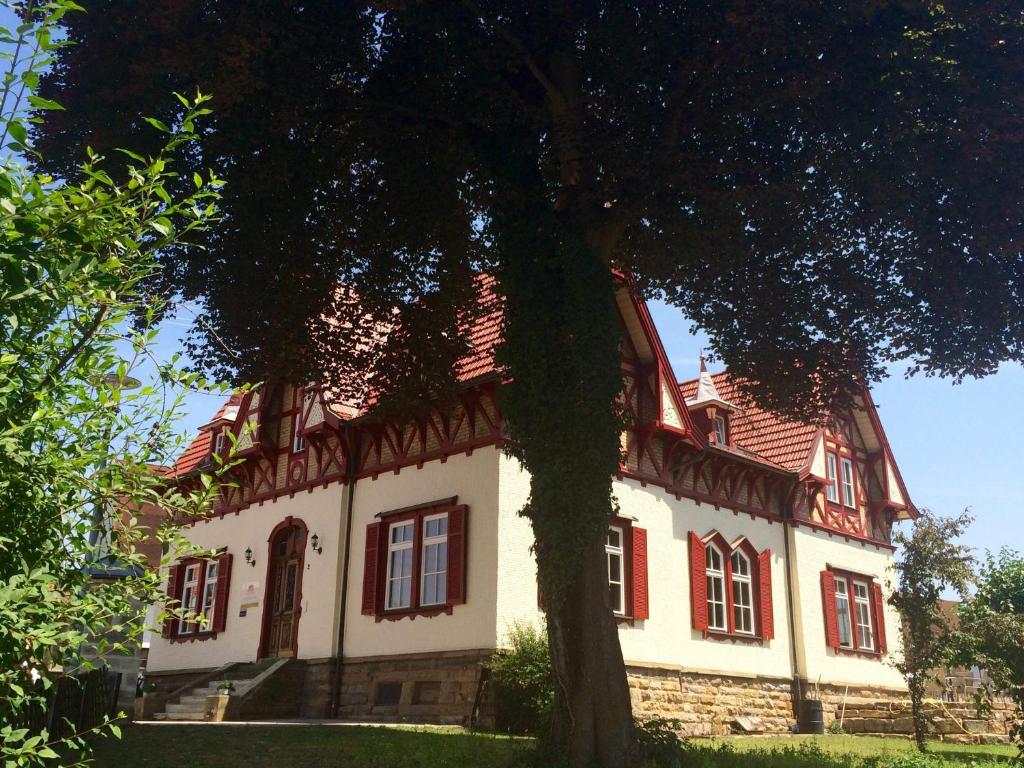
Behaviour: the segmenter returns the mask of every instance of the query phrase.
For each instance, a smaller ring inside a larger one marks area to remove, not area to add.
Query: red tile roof
[[[478,290],[477,296],[478,312],[474,313],[470,324],[463,331],[472,350],[456,363],[456,377],[459,382],[466,382],[496,371],[495,360],[495,352],[502,338],[503,307],[501,297],[494,291],[496,280],[492,275],[482,275],[477,278]]]
[[[178,476],[186,474],[198,467],[210,453],[212,436],[212,432],[208,430],[201,430],[182,454],[178,457],[169,473],[170,476]],[[233,396],[222,404],[211,421],[217,420],[225,413],[229,406],[237,404],[237,398]]]
[[[816,425],[792,421],[756,406],[740,390],[736,382],[726,371],[711,375],[715,385],[722,399],[736,405],[740,410],[731,416],[730,425],[733,441],[739,448],[751,453],[756,457],[791,471],[800,471],[807,463],[818,429]],[[684,398],[692,398],[696,392],[698,379],[679,383]]]

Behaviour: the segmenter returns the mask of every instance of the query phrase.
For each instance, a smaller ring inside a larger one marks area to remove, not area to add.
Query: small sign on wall
[[[247,614],[248,609],[258,607],[259,603],[257,600],[253,602],[245,602],[240,605],[239,616],[244,618]]]
[[[244,588],[239,613],[239,617],[246,617],[248,609],[258,607],[259,603],[257,596],[259,588],[259,582],[248,582]]]

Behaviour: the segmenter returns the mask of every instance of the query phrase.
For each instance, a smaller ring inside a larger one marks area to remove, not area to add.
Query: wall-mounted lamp
[[[247,547],[244,553],[245,559],[246,564],[250,565],[251,567],[255,567],[256,564],[251,547]]]
[[[311,548],[318,554],[322,554],[323,548],[320,542],[318,534],[314,533],[311,538],[310,541]]]

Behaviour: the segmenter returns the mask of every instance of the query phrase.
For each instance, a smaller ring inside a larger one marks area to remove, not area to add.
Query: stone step
[[[197,694],[193,693],[193,694],[181,696],[178,702],[183,705],[189,705],[193,708],[205,708],[206,704],[206,694]]]
[[[169,715],[189,715],[198,712],[201,716],[206,710],[206,700],[200,705],[194,705],[194,703],[179,703],[179,705],[174,705],[174,703],[169,703],[164,711]]]
[[[157,719],[161,719],[169,721],[205,721],[205,712],[185,712],[183,713],[176,713],[174,714],[164,713],[164,717]]]

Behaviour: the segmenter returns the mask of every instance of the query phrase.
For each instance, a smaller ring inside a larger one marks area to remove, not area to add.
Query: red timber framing
[[[825,480],[780,466],[735,446],[713,446],[695,427],[645,304],[632,291],[622,290],[617,305],[624,329],[621,358],[624,387],[619,403],[626,418],[619,476],[663,488],[670,494],[733,512],[806,526],[877,546],[889,547],[889,529],[893,515],[900,511],[889,501],[887,465],[897,472],[882,435],[882,449],[870,455],[865,451],[855,418],[847,419],[847,435],[832,448],[854,459],[858,513],[825,504]],[[280,386],[265,393],[246,393],[241,399],[233,433],[239,437],[248,423],[257,431],[241,456],[245,459],[233,469],[238,487],[224,487],[217,514],[225,514],[337,482],[346,483],[412,468],[487,446],[502,446],[505,427],[495,398],[501,375],[495,371],[468,383],[452,405],[435,409],[403,422],[362,416],[344,420],[331,410],[320,388]],[[301,451],[293,450],[296,423],[304,439]],[[871,402],[866,398],[867,412],[876,419]],[[823,429],[819,439],[831,439]]]
[[[503,444],[503,421],[495,399],[497,380],[489,380],[464,390],[446,410],[437,409],[403,423],[359,418],[345,424],[329,411],[320,390],[285,386],[263,398],[244,395],[234,430],[237,439],[247,421],[258,423],[258,435],[240,457],[244,460],[231,469],[236,485],[222,488],[216,515],[236,513],[245,507],[325,486],[335,482],[349,483],[350,444],[359,446],[354,479],[375,478],[384,472],[398,474],[407,467],[419,468],[431,460],[446,461],[449,456],[472,453],[477,448]],[[268,418],[262,403],[279,401],[279,412]],[[303,439],[297,452],[294,430],[297,426]]]

